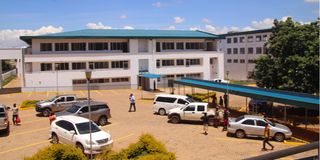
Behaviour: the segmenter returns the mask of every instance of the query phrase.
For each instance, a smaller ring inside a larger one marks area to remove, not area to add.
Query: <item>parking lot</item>
[[[201,123],[188,123],[172,124],[167,122],[168,120],[166,116],[154,115],[152,111],[153,104],[153,100],[145,100],[141,99],[141,91],[125,89],[117,90],[95,90],[91,92],[92,98],[99,101],[107,102],[111,110],[111,115],[110,124],[103,127],[103,130],[110,132],[114,140],[113,149],[117,151],[137,141],[139,136],[144,133],[149,133],[155,136],[159,140],[163,142],[169,150],[175,153],[178,159],[188,160],[189,159],[242,159],[266,153],[270,153],[271,151],[265,152],[261,151],[262,143],[262,139],[240,139],[226,136],[226,132],[221,132],[222,128],[209,127],[208,135],[203,135],[203,127]],[[34,109],[20,110],[20,115],[22,122],[20,126],[11,126],[11,131],[9,136],[4,135],[0,135],[0,159],[12,160],[21,159],[24,157],[32,155],[40,149],[46,146],[51,145],[49,141],[49,121],[47,117],[42,117],[37,115]],[[20,104],[23,100],[40,100],[49,99],[57,94],[54,92],[31,92],[29,93],[22,93],[4,94],[0,95],[0,103],[10,106],[14,103]],[[133,93],[136,97],[137,112],[128,112],[129,104],[129,93]],[[296,144],[292,143],[281,143],[270,141],[275,147],[275,151],[291,147]],[[285,158],[286,159],[294,159],[305,156],[317,154],[317,150],[311,151]],[[75,91],[73,92],[61,92],[58,94],[77,94],[78,97],[86,97],[86,91]],[[154,95],[145,93],[143,97],[151,97]]]

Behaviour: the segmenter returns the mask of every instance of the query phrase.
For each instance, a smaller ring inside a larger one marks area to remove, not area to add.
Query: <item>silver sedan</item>
[[[231,119],[230,120],[228,129],[228,133],[230,133],[234,134],[238,138],[243,138],[247,136],[258,137],[262,137],[264,136],[264,132],[265,124],[268,123],[270,127],[270,136],[274,138],[275,140],[280,142],[286,139],[290,139],[292,135],[291,131],[288,127],[281,124],[275,123],[263,118],[262,116],[245,115],[237,118]]]

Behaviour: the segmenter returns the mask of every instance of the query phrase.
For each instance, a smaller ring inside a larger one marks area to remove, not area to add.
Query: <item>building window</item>
[[[227,38],[227,43],[231,43],[231,38]]]
[[[186,66],[193,65],[200,65],[200,59],[186,59]]]
[[[55,63],[55,70],[69,70],[69,63]]]
[[[111,65],[113,69],[114,68],[119,68],[128,69],[129,68],[128,61],[112,61]]]
[[[240,54],[245,54],[245,48],[240,48]]]
[[[233,54],[238,54],[238,48],[233,48]]]
[[[178,74],[177,73],[176,78],[183,78],[184,76],[184,74]]]
[[[262,41],[261,35],[257,35],[259,36],[256,36],[256,42],[258,42]]]
[[[119,78],[113,78],[110,80],[114,83],[121,82],[129,82],[129,78],[127,77],[123,77]]]
[[[122,50],[124,52],[128,52],[128,43],[126,42],[111,42],[111,50]]]
[[[227,63],[232,63],[232,59],[227,59]]]
[[[240,37],[239,39],[240,43],[244,43],[245,37]]]
[[[268,35],[263,35],[263,41],[267,41],[268,39]]]
[[[73,80],[73,85],[86,84],[87,82],[87,80],[83,79],[79,80]]]
[[[156,52],[160,52],[161,51],[161,47],[159,46],[161,46],[160,43],[161,42],[156,42]]]
[[[233,39],[233,43],[238,43],[238,37],[234,37]]]
[[[90,83],[97,83],[95,84],[100,83],[109,83],[110,82],[109,78],[101,78],[97,79],[92,79],[91,78]]]
[[[172,42],[163,42],[162,45],[162,50],[174,50],[174,43]]]
[[[248,54],[253,54],[253,48],[248,48]]]
[[[157,60],[156,63],[157,68],[160,68],[160,60]]]
[[[252,71],[248,71],[248,79],[253,79],[254,77],[254,72]]]
[[[68,51],[69,49],[69,44],[67,43],[55,43],[55,51]]]
[[[245,63],[245,59],[240,59],[240,63]]]
[[[186,74],[186,77],[189,78],[201,78],[201,73],[193,73],[189,74]]]
[[[233,59],[233,63],[238,63],[238,59]]]
[[[52,63],[41,63],[41,71],[52,71]]]
[[[71,50],[74,51],[85,51],[86,49],[86,43],[72,43],[71,46]]]
[[[255,60],[254,59],[250,59],[249,58],[248,63],[255,63]]]
[[[187,42],[186,45],[186,49],[204,49],[204,46],[202,42]]]
[[[86,69],[86,63],[84,62],[79,62],[77,63],[72,63],[72,70],[81,70]]]
[[[109,68],[109,62],[89,62],[89,68],[92,69],[105,69]]]
[[[176,65],[179,66],[183,66],[184,64],[184,59],[177,59],[176,61]]]
[[[182,42],[178,42],[180,43],[176,43],[176,46],[177,50],[183,50],[184,48],[184,43]]]
[[[248,36],[248,42],[253,42],[253,36]]]
[[[256,50],[256,54],[262,54],[262,48],[261,47],[257,47]]]
[[[231,48],[227,48],[227,54],[231,54],[232,50]]]
[[[162,60],[162,66],[174,66],[174,60]]]
[[[40,43],[40,51],[52,51],[52,44],[50,43]]]
[[[98,42],[96,43],[89,43],[89,50],[108,50],[108,43]]]

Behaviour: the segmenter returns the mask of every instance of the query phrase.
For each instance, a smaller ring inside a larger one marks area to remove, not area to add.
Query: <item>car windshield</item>
[[[5,113],[0,113],[0,118],[1,118],[5,117]]]
[[[78,130],[79,134],[86,134],[90,133],[89,128],[89,122],[83,122],[85,123],[80,123],[76,124],[76,126]],[[91,123],[91,133],[93,133],[101,131],[97,125],[92,122]]]
[[[65,111],[72,113],[76,113],[79,109],[80,107],[81,109],[81,107],[77,105],[74,105]]]
[[[265,120],[266,122],[272,126],[274,126],[276,125],[272,122],[266,119]]]
[[[235,122],[237,122],[243,119],[244,117],[245,116],[241,116],[237,118],[236,117]]]
[[[187,100],[187,101],[191,103],[192,102],[196,102],[191,98],[189,97],[185,99]]]
[[[52,102],[57,98],[60,96],[56,96],[51,99],[48,101]]]

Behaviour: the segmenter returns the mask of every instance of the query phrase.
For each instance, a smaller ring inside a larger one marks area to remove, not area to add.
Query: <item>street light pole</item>
[[[55,64],[56,78],[56,95],[60,94],[59,93],[58,82],[58,65],[56,62]]]
[[[92,71],[90,70],[86,70],[85,73],[87,81],[88,98],[88,102],[89,114],[89,126],[90,142],[89,140],[90,146],[90,160],[92,160],[92,133],[91,124],[92,126],[91,122],[92,124],[91,119],[91,112],[90,97],[90,82]]]

